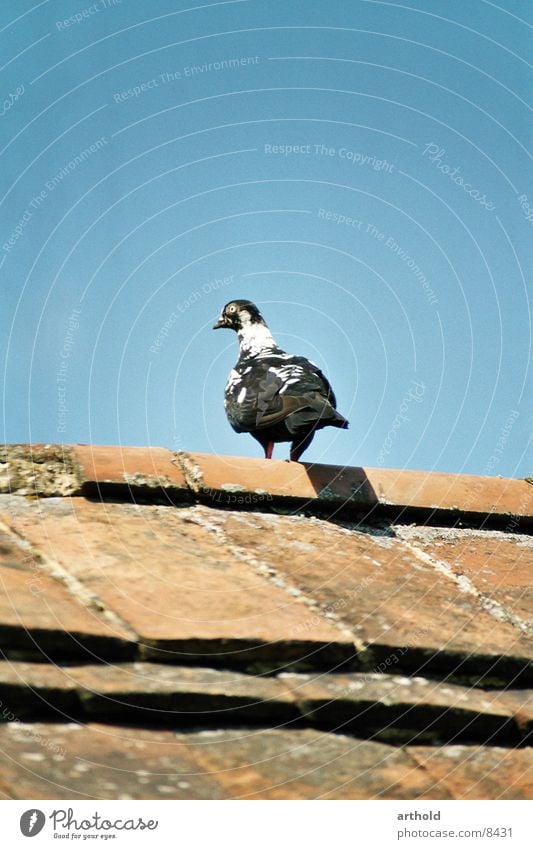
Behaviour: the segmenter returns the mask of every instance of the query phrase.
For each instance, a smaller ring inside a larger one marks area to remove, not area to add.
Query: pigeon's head
[[[231,301],[225,305],[216,324],[214,325],[213,329],[225,328],[234,330],[238,332],[251,325],[264,325],[265,323],[257,306],[251,302],[247,300],[240,299]]]

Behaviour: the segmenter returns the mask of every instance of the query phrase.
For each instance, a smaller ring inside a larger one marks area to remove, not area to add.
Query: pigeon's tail
[[[349,429],[349,422],[339,413],[335,410],[335,418],[328,422],[329,425],[343,429]]]
[[[322,407],[320,418],[323,422],[323,426],[327,425],[343,429],[348,429],[349,423],[347,419],[339,413],[335,407],[334,407],[329,403]]]
[[[319,429],[328,426],[333,426],[343,429],[347,429],[349,425],[348,421],[332,406],[322,398],[313,400],[312,406],[307,407],[299,411],[290,418],[300,427],[307,424]]]

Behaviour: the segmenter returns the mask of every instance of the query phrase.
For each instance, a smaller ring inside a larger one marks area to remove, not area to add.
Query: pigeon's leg
[[[298,442],[294,441],[291,445],[290,454],[290,462],[298,462],[301,456],[311,443],[314,437],[314,431]]]
[[[264,452],[265,459],[271,460],[274,447],[274,440],[269,440],[266,435],[262,433],[259,434],[255,433],[250,434],[259,442]]]

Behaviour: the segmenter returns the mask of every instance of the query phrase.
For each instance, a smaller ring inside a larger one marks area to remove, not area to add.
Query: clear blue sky
[[[533,187],[529,174],[531,3],[508,1],[411,0],[409,5],[371,0],[241,0],[193,5],[190,0],[43,0],[3,0],[0,11],[2,71],[1,146],[1,280],[0,353],[3,369],[2,441],[159,445],[196,451],[260,456],[253,438],[233,433],[223,411],[223,386],[238,353],[234,334],[210,329],[223,304],[235,297],[257,301],[281,347],[316,360],[329,376],[351,430],[323,430],[303,459],[316,462],[523,476],[533,474],[529,442],[532,422],[530,300]],[[274,456],[286,457],[287,446],[279,446]]]

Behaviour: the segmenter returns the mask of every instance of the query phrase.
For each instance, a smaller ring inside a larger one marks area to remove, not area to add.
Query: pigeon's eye
[[[227,311],[230,314],[236,313],[237,309],[236,305],[232,304],[233,305],[228,306]]]

